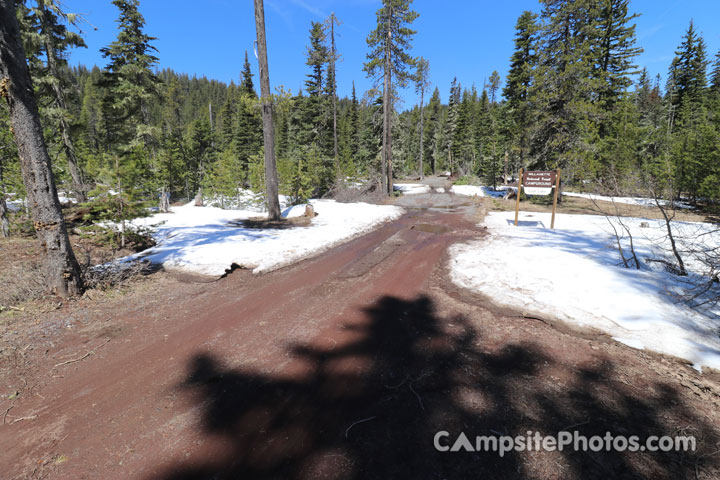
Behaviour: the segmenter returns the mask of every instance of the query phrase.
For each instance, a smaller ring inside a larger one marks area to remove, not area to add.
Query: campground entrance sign
[[[524,172],[521,168],[518,177],[518,188],[516,196],[516,201],[515,220],[514,225],[518,227],[518,221],[521,192],[523,192],[527,195],[549,195],[554,190],[551,223],[551,229],[554,229],[555,215],[558,196],[561,173],[560,169],[553,171],[528,171]]]
[[[555,183],[556,173],[555,171],[528,171],[524,173],[522,184],[524,193],[527,195],[548,195],[550,194]]]

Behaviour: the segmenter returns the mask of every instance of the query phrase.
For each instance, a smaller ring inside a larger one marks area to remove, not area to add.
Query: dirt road
[[[47,350],[37,354],[22,396],[0,405],[0,478],[107,479],[237,479],[550,478],[718,478],[719,404],[717,385],[674,360],[639,352],[592,334],[577,335],[538,320],[494,308],[491,303],[454,288],[448,280],[446,250],[451,243],[482,234],[477,225],[482,208],[461,205],[449,194],[406,200],[412,208],[403,218],[313,259],[257,278],[240,270],[213,284],[178,284],[171,294],[149,296],[120,310],[84,313],[107,327],[48,333]],[[432,444],[436,431],[475,435],[524,434],[530,430],[552,435],[563,428],[585,435],[695,435],[699,453],[511,452],[501,458],[494,452],[438,452]]]

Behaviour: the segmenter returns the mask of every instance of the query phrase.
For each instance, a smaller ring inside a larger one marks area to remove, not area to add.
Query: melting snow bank
[[[157,246],[120,260],[122,262],[141,259],[147,259],[166,268],[180,269],[191,272],[214,276],[221,276],[234,264],[257,273],[273,270],[318,253],[373,229],[383,223],[400,217],[404,211],[400,207],[354,203],[338,203],[332,200],[312,200],[312,204],[317,214],[308,227],[276,228],[248,228],[238,225],[236,221],[258,216],[257,212],[242,210],[224,210],[212,207],[196,207],[191,204],[172,208],[172,212],[134,220],[133,227],[151,227]],[[302,215],[305,205],[287,208],[283,215],[292,217]]]
[[[487,239],[451,246],[451,277],[455,283],[486,295],[499,304],[517,308],[528,314],[553,317],[572,324],[603,330],[618,341],[636,348],[643,348],[687,359],[698,369],[704,366],[720,369],[720,306],[712,305],[702,309],[693,309],[673,296],[687,287],[680,278],[662,270],[653,270],[644,265],[642,271],[622,267],[611,229],[605,216],[557,215],[556,230],[549,230],[550,214],[521,212],[521,227],[513,227],[514,212],[489,213],[485,223],[492,235]],[[662,224],[651,220],[627,218],[623,220],[633,232],[636,249],[641,259],[663,256]],[[720,244],[720,239],[712,224],[678,223],[678,229],[686,233],[701,232],[715,245]],[[646,221],[650,228],[640,228]]]
[[[503,197],[508,189],[514,189],[514,187],[498,186],[496,191],[487,186],[465,185],[454,185],[450,188],[450,192],[460,196],[483,197],[487,196],[496,197]]]
[[[584,193],[581,193],[562,191],[562,195],[572,197],[584,198],[597,201],[611,202],[638,206],[653,207],[657,207],[654,199],[638,197],[615,197]],[[673,203],[675,207],[685,209],[692,209],[692,206],[684,202],[679,202],[677,201]],[[669,202],[665,200],[660,200],[661,205],[665,206],[669,205]]]
[[[432,190],[432,188],[425,184],[399,183],[393,183],[393,189],[401,192],[405,195],[430,193]]]

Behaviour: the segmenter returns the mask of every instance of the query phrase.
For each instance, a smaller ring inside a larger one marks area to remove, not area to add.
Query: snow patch
[[[433,189],[427,185],[423,184],[396,183],[393,186],[393,189],[401,192],[405,195],[421,194],[430,193]]]
[[[233,264],[250,269],[255,273],[270,271],[319,253],[401,216],[404,211],[401,207],[355,203],[338,203],[332,200],[311,200],[317,215],[308,227],[276,228],[245,228],[238,221],[258,216],[257,212],[245,210],[228,210],[212,207],[195,207],[192,201],[184,206],[171,208],[171,213],[163,213],[133,220],[131,224],[134,228],[151,227],[157,246],[120,260],[121,262],[144,259],[168,268],[177,269],[213,276],[223,275]],[[283,213],[287,217],[295,217],[304,214],[305,204],[286,209]]]
[[[486,186],[468,185],[454,185],[450,188],[450,192],[460,196],[483,197],[487,196],[494,197],[503,197],[508,189],[513,189],[515,187],[499,186],[494,190],[491,188]]]
[[[612,202],[631,205],[649,207],[656,207],[655,201],[654,199],[638,197],[617,197],[607,196],[585,193],[581,193],[562,191],[562,195],[573,197],[584,198],[597,201]],[[688,209],[694,208],[692,206],[686,203],[677,201],[672,203],[676,208]],[[664,206],[668,206],[670,202],[664,200],[660,200],[660,204]]]
[[[459,285],[483,293],[498,303],[541,316],[551,316],[575,325],[600,329],[619,341],[635,348],[643,348],[683,358],[691,362],[699,369],[704,365],[720,370],[720,306],[710,304],[702,308],[693,309],[675,296],[689,286],[688,280],[673,275],[644,260],[665,256],[667,245],[662,222],[637,218],[623,218],[633,234],[636,251],[643,265],[641,270],[623,267],[608,220],[601,216],[557,214],[555,230],[549,230],[550,214],[521,212],[519,228],[513,225],[514,212],[489,213],[484,222],[491,234],[489,238],[451,246],[451,278]],[[675,227],[679,236],[686,239],[700,238],[710,246],[720,245],[720,235],[715,226],[705,223],[676,222]],[[701,264],[688,258],[688,268],[693,276],[702,274]],[[640,223],[649,223],[649,228],[641,228]]]

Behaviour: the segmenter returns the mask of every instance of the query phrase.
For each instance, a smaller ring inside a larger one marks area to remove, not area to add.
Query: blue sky
[[[523,10],[540,11],[537,0],[473,1],[416,0],[412,6],[420,15],[413,25],[417,32],[412,53],[426,57],[430,63],[431,82],[439,87],[444,102],[454,75],[464,85],[476,84],[479,88],[494,69],[504,77],[513,48],[514,24]],[[147,33],[158,38],[154,44],[159,49],[160,67],[225,81],[238,80],[245,49],[250,55],[253,71],[257,75],[257,65],[252,52],[255,33],[252,0],[141,0],[141,13],[145,16]],[[265,0],[270,78],[273,88],[282,85],[296,93],[309,69],[304,65],[310,20],[320,21],[333,11],[343,23],[338,29],[338,49],[343,58],[338,67],[338,91],[341,96],[351,94],[351,81],[355,81],[359,96],[373,85],[361,69],[368,49],[365,40],[375,23],[380,0]],[[636,20],[638,43],[645,51],[638,59],[638,65],[647,67],[652,74],[664,75],[691,17],[706,39],[711,59],[720,48],[720,0],[631,0],[631,11],[643,14]],[[89,24],[84,26],[87,48],[71,52],[70,63],[102,66],[106,63],[97,50],[115,40],[117,9],[107,0],[64,0],[67,12],[82,13]],[[406,108],[418,101],[412,88],[403,92]]]

